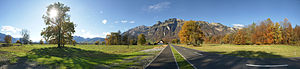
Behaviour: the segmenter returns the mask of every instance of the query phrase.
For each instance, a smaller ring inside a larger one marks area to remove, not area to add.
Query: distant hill
[[[97,41],[101,41],[99,42],[106,40],[103,38],[98,37],[94,38],[85,38],[78,36],[74,36],[73,39],[74,40],[79,43],[84,43],[85,42],[89,43],[93,43]]]
[[[6,35],[2,33],[0,33],[0,42],[4,42],[5,40],[4,39]],[[12,37],[12,42],[14,43],[18,40],[20,39],[18,38],[16,38]]]
[[[142,33],[145,34],[147,39],[153,41],[158,41],[162,39],[170,39],[179,38],[178,35],[179,32],[185,21],[181,19],[172,18],[167,20],[166,20],[163,22],[159,21],[155,24],[152,26],[143,26],[145,25],[140,26],[130,29],[122,34],[127,34],[133,37],[136,36],[137,36]],[[210,23],[203,21],[197,21],[197,22],[201,27],[202,31],[204,32],[206,36],[220,35],[224,35],[228,33],[232,33],[237,31],[239,29],[237,28],[229,27],[224,25],[220,23]]]

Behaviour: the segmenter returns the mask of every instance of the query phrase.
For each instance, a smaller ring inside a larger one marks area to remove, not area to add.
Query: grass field
[[[65,48],[59,48],[58,49],[56,45],[41,45],[35,44],[37,45],[16,46],[4,47],[0,47],[0,56],[5,56],[5,58],[13,59],[9,62],[16,63],[20,63],[19,60],[16,60],[16,57],[20,58],[24,58],[22,60],[37,62],[37,63],[43,65],[48,67],[46,68],[77,68],[81,69],[81,68],[85,69],[96,68],[109,68],[113,67],[120,68],[127,68],[131,66],[129,65],[133,65],[138,64],[134,62],[120,63],[124,61],[123,59],[129,59],[138,56],[148,55],[148,53],[140,52],[141,50],[150,49],[158,46],[141,46],[133,45],[135,46],[119,45],[110,45],[112,46],[101,45],[95,46],[97,45],[78,45],[74,46],[68,45],[67,44]],[[115,64],[115,63],[119,63],[120,64]]]
[[[177,62],[180,69],[195,69],[190,65],[192,64],[190,64],[186,61],[185,60],[175,49],[175,48],[171,46],[172,51]]]
[[[300,57],[300,46],[281,45],[240,45],[226,44],[220,45],[222,44],[205,44],[201,47],[197,47],[189,46],[181,44],[176,44],[179,46],[183,46],[185,47],[194,49],[208,52],[212,52],[220,54],[225,54],[235,56],[243,57],[258,58],[278,58],[295,57]]]

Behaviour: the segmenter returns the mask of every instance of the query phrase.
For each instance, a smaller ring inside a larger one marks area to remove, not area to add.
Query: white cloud
[[[105,19],[101,21],[103,22],[101,23],[106,24],[107,22],[107,20]]]
[[[106,38],[107,37],[105,36],[110,34],[110,32],[103,32],[101,36],[102,38]]]
[[[172,3],[168,2],[162,2],[148,6],[147,10],[148,8],[148,11],[159,11],[166,8],[169,8],[169,5]]]
[[[20,31],[22,30],[20,29],[15,27],[9,26],[1,26],[1,31],[0,32],[7,35],[10,35],[15,38],[20,38],[21,36]]]
[[[231,24],[235,27],[244,27],[244,25],[242,24]]]
[[[114,23],[119,23],[119,21],[115,21]]]
[[[128,23],[135,23],[135,21],[131,21]]]
[[[100,37],[99,34],[92,33],[89,31],[87,31],[83,29],[79,30],[77,33],[76,31],[74,35],[76,36],[80,36],[86,38],[91,38]]]
[[[123,23],[127,23],[129,21],[125,20],[123,20],[119,22]]]

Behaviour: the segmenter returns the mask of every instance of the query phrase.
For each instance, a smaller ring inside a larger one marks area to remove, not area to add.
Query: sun
[[[51,18],[55,18],[58,14],[58,13],[57,9],[53,8],[49,11],[49,17]]]

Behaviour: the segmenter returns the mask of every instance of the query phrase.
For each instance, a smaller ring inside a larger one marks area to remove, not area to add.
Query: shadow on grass
[[[137,56],[135,55],[131,55],[113,54],[106,53],[99,51],[95,51],[85,50],[77,48],[69,47],[60,48],[54,47],[50,47],[48,48],[34,49],[27,53],[27,56],[23,57],[24,58],[29,59],[34,61],[38,61],[40,63],[44,66],[47,66],[47,68],[56,68],[60,67],[69,68],[73,68],[94,69],[101,69],[105,68],[106,69],[108,67],[105,65],[109,65],[113,63],[121,60],[125,58],[126,57],[133,56]],[[29,60],[24,61],[25,62]],[[17,62],[20,63],[22,62]]]
[[[237,56],[242,57],[257,58],[282,58],[282,56],[281,55],[277,55],[272,53],[268,53],[263,51],[236,51],[232,52],[225,55]]]

